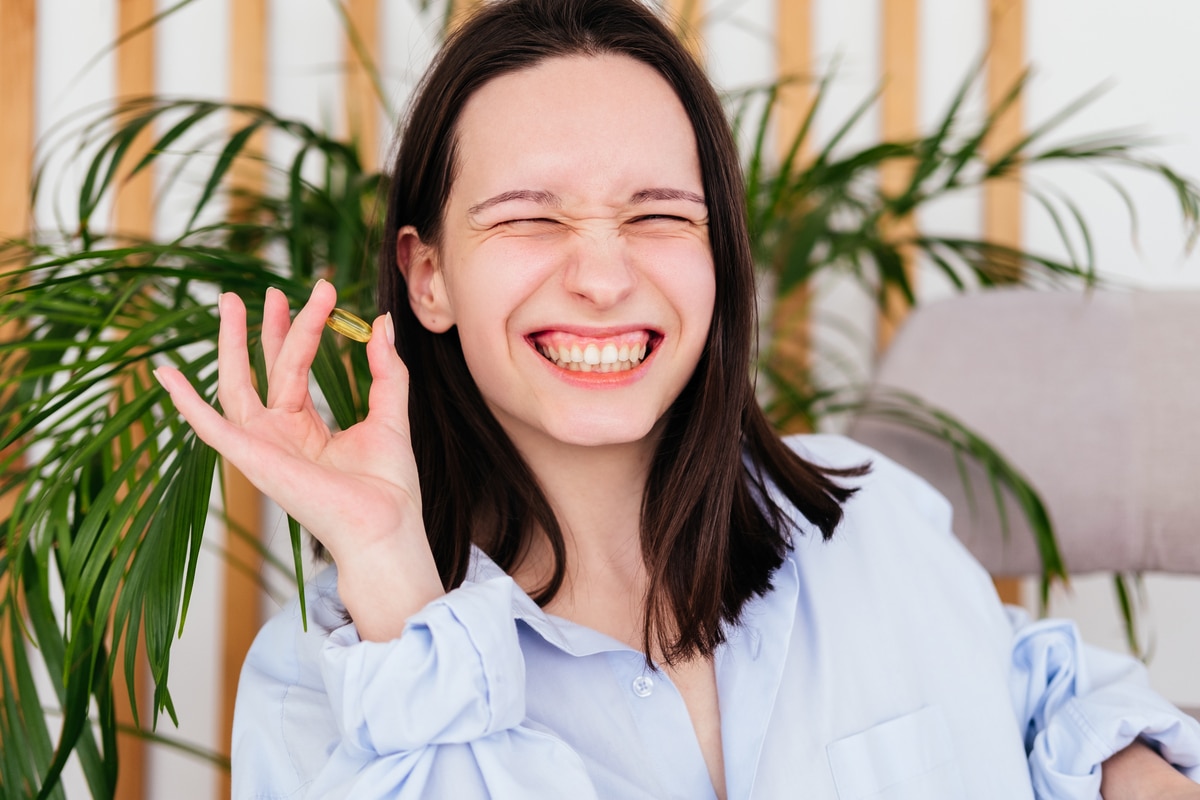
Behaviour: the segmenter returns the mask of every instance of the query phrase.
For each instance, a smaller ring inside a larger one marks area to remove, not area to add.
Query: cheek
[[[693,328],[700,327],[705,334],[712,317],[715,301],[715,272],[711,255],[705,243],[690,242],[683,246],[678,243],[668,247],[668,243],[648,244],[642,248],[641,260],[652,267],[655,282],[674,307],[685,324]]]
[[[464,308],[469,307],[473,316],[494,317],[516,308],[525,300],[554,272],[561,260],[561,249],[536,242],[510,240],[490,243],[483,252],[475,254],[469,263],[460,265],[453,294]]]
[[[688,301],[691,317],[685,319],[685,325],[691,325],[690,333],[695,335],[697,359],[706,344],[713,317],[715,305],[715,282],[711,271],[706,274],[706,279],[697,279],[690,284],[690,293],[688,297]]]
[[[680,281],[676,284],[676,304],[683,326],[684,347],[689,351],[690,356],[698,360],[707,344],[715,306],[716,288],[714,271],[710,261],[703,270],[695,270],[688,273],[686,280]]]
[[[461,335],[483,329],[492,329],[526,298],[540,279],[546,268],[530,251],[517,248],[492,246],[486,254],[475,253],[472,257],[450,265],[447,283],[447,294]]]
[[[469,370],[482,390],[489,386],[493,387],[505,381],[503,367],[516,355],[511,351],[519,344],[511,338],[510,324],[521,307],[539,284],[545,271],[528,252],[522,253],[509,248],[502,251],[496,248],[487,258],[454,265],[448,292],[463,354]]]
[[[459,340],[464,360],[473,381],[488,405],[492,406],[506,391],[512,383],[512,376],[505,370],[511,359],[510,344],[502,329],[495,327],[503,324],[502,319],[490,326],[477,317],[467,323],[458,325]]]

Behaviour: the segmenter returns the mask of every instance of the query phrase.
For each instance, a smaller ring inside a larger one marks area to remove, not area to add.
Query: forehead
[[[506,190],[513,180],[532,184],[573,183],[580,192],[648,188],[640,182],[664,182],[702,193],[700,170],[694,131],[681,102],[668,82],[652,67],[624,55],[554,57],[529,68],[497,77],[483,86],[468,100],[458,121],[456,185],[464,181],[466,191]],[[558,192],[571,187],[546,185],[541,187]]]

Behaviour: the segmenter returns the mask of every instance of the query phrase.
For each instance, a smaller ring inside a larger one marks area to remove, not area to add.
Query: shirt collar
[[[598,631],[546,612],[534,602],[520,586],[514,585],[513,598],[513,617],[522,622],[549,644],[566,653],[580,657],[611,651],[636,652],[626,644]],[[476,583],[507,576],[505,572],[482,550],[472,544],[467,580]]]

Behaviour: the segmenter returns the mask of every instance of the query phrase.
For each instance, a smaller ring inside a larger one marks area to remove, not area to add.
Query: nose
[[[596,308],[605,309],[613,307],[629,296],[637,282],[637,276],[626,248],[617,232],[590,232],[576,237],[563,274],[563,283],[566,290]]]

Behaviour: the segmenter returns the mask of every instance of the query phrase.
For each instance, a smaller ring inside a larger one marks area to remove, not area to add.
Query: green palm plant
[[[0,344],[4,430],[0,491],[16,494],[16,506],[4,525],[0,573],[8,577],[0,614],[12,642],[31,635],[59,692],[63,727],[53,747],[30,675],[26,648],[14,647],[13,666],[0,665],[7,703],[0,713],[0,783],[8,794],[48,796],[70,752],[77,751],[94,796],[111,796],[116,773],[111,683],[124,668],[132,697],[135,648],[128,647],[124,664],[114,662],[117,642],[135,642],[141,628],[155,686],[152,714],[175,716],[167,681],[172,642],[187,613],[205,521],[215,493],[216,455],[189,433],[149,374],[156,362],[177,365],[209,397],[215,393],[215,293],[236,290],[255,308],[270,285],[301,301],[319,276],[336,284],[345,307],[362,310],[373,304],[376,202],[384,179],[363,169],[354,146],[257,107],[150,99],[120,109],[121,126],[99,142],[76,202],[80,228],[56,244],[11,244],[6,251],[0,314],[19,325],[20,335]],[[104,194],[113,192],[134,136],[157,123],[165,132],[131,172],[147,168],[191,130],[230,109],[245,121],[223,144],[192,207],[185,232],[168,241],[123,242],[93,228],[94,212]],[[299,149],[278,175],[277,192],[236,198],[242,211],[235,220],[200,224],[237,158],[257,158],[245,150],[253,132],[271,129],[296,141]],[[314,375],[336,424],[349,427],[360,415],[369,377],[364,352],[329,336],[314,365]],[[54,584],[62,587],[62,612],[49,602]],[[319,181],[305,179],[306,164],[319,162]],[[101,741],[88,723],[93,700]],[[292,527],[299,575],[300,532]]]
[[[886,141],[843,153],[842,143],[879,96],[867,97],[806,163],[798,162],[832,78],[821,80],[807,114],[778,165],[765,152],[782,84],[768,87],[757,121],[746,127],[747,96],[735,105],[734,125],[747,128],[752,143],[747,168],[747,206],[756,257],[774,286],[772,305],[764,314],[782,331],[794,330],[783,317],[798,305],[787,301],[822,272],[836,271],[852,276],[885,314],[893,296],[910,306],[917,302],[908,264],[919,259],[932,264],[959,291],[1020,283],[1088,289],[1100,284],[1088,221],[1073,199],[1028,179],[1042,166],[1077,163],[1093,169],[1125,203],[1134,230],[1138,213],[1113,168],[1156,175],[1176,198],[1189,248],[1200,233],[1200,189],[1165,163],[1142,155],[1148,140],[1111,132],[1064,141],[1054,139],[1062,125],[1101,95],[1099,89],[1086,93],[996,155],[984,148],[999,121],[1024,92],[1030,75],[1025,72],[993,108],[976,121],[963,112],[964,102],[984,74],[981,61],[963,80],[931,133],[903,141]],[[948,414],[909,395],[881,390],[867,394],[865,380],[850,376],[830,382],[820,360],[837,360],[836,356],[802,353],[799,364],[776,335],[761,358],[760,369],[770,388],[766,409],[778,427],[797,426],[812,430],[847,414],[882,416],[947,441],[959,459],[973,459],[983,467],[1003,519],[1002,490],[1011,492],[1034,534],[1042,562],[1041,604],[1046,607],[1052,582],[1068,578],[1048,514],[1035,488],[995,447]],[[908,218],[933,202],[963,195],[990,182],[1018,180],[1018,172],[1026,177],[1021,186],[1053,223],[1067,257],[1053,257],[975,237],[906,231],[890,222]],[[1139,650],[1125,577],[1113,577],[1131,650]],[[894,162],[907,165],[910,177],[899,192],[881,188],[878,174]]]
[[[118,644],[135,642],[140,629],[155,688],[150,717],[175,716],[168,683],[172,642],[186,620],[206,518],[220,491],[218,457],[181,422],[148,372],[158,363],[174,364],[206,397],[215,398],[216,294],[235,290],[247,300],[252,331],[267,287],[276,286],[299,304],[319,277],[335,283],[343,308],[371,317],[380,206],[388,178],[364,168],[354,145],[257,106],[149,98],[83,128],[85,177],[75,201],[78,229],[7,245],[0,255],[0,316],[20,331],[0,342],[0,492],[16,496],[15,510],[0,522],[0,634],[13,644],[11,661],[0,660],[0,788],[6,796],[61,797],[59,777],[69,755],[77,754],[93,796],[111,796],[117,775],[113,681],[133,682],[134,646],[118,664]],[[1140,159],[1129,141],[1112,138],[1043,146],[1062,114],[998,159],[986,159],[979,148],[999,109],[972,128],[961,119],[963,88],[934,135],[838,155],[839,143],[873,98],[806,164],[795,158],[811,129],[811,113],[783,163],[772,168],[764,150],[778,87],[766,89],[765,111],[749,126],[735,98],[733,117],[750,138],[748,202],[758,261],[775,276],[777,297],[784,297],[822,270],[849,270],[880,297],[893,285],[911,302],[914,292],[902,266],[901,249],[915,246],[962,285],[1013,279],[1095,281],[1091,259],[1058,261],[976,240],[923,236],[904,241],[888,239],[881,221],[910,214],[932,199],[1007,176],[1020,166],[1055,160],[1126,164],[1160,173],[1177,192],[1189,227],[1195,229],[1200,202],[1193,186],[1164,166]],[[181,165],[205,165],[199,188],[172,181],[169,190],[192,198],[184,230],[169,239],[129,242],[99,227],[96,210],[121,187],[117,176],[174,158]],[[369,375],[362,347],[328,333],[314,365],[314,378],[334,424],[344,428],[362,417]],[[770,412],[781,424],[796,417],[818,425],[824,416],[863,405],[854,385],[825,386],[784,376],[767,352],[765,373],[774,384]],[[228,178],[237,159],[263,158],[247,148],[259,130],[289,139],[297,148],[288,163],[272,164],[268,190],[237,195],[237,218],[214,214],[230,197]],[[989,464],[996,482],[1021,488],[1032,517],[1046,518],[1034,491],[993,449],[953,421],[911,404],[898,411]],[[206,119],[233,110],[241,126],[211,147],[174,152]],[[892,158],[915,162],[912,185],[895,197],[879,191],[870,177]],[[1038,527],[1048,578],[1064,574],[1047,520]],[[34,686],[32,658],[42,660],[57,696],[43,699]],[[1067,239],[1067,218],[1086,234],[1086,225],[1069,205],[1065,216],[1046,200]],[[136,135],[160,130],[146,156],[131,156]],[[43,701],[61,707],[62,725],[56,737],[46,722]],[[301,578],[301,532],[291,525],[295,574]]]

